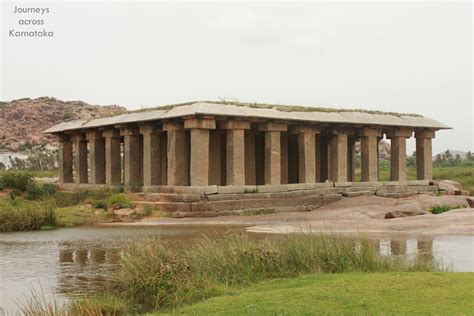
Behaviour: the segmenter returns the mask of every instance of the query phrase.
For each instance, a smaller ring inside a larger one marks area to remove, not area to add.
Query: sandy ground
[[[474,235],[474,208],[461,208],[437,215],[427,212],[432,205],[467,205],[466,197],[458,196],[434,196],[421,194],[413,197],[398,199],[373,196],[363,196],[352,198],[344,198],[339,201],[322,207],[314,211],[307,212],[280,213],[264,215],[240,216],[227,216],[207,218],[157,219],[146,219],[131,223],[121,223],[101,224],[108,225],[158,226],[165,225],[240,225],[247,226],[247,231],[273,233],[310,232],[372,233],[421,234],[431,235],[436,234],[451,234]],[[422,214],[413,216],[385,219],[386,212],[414,214]]]

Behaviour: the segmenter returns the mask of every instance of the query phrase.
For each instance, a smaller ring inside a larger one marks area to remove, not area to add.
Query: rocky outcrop
[[[91,105],[81,101],[62,101],[52,97],[41,97],[34,99],[27,98],[5,102],[0,102],[0,150],[7,150],[15,152],[19,151],[23,151],[28,148],[39,145],[46,145],[52,143],[53,136],[41,133],[46,129],[62,122],[80,119],[86,119],[117,115],[128,111],[124,108],[116,105],[106,106]]]

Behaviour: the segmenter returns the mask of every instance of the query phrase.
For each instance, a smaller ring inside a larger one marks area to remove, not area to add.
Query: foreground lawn
[[[474,273],[403,272],[405,273],[358,273],[309,275],[291,279],[283,279],[268,281],[252,287],[232,291],[220,296],[195,304],[176,309],[172,314],[208,315],[212,314],[227,315],[267,315],[282,314],[286,315],[331,314],[362,314],[366,315],[409,314],[464,315],[472,315],[474,311]]]

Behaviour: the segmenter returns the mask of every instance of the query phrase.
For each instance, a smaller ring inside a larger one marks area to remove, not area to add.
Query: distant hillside
[[[26,98],[7,102],[0,102],[0,150],[21,151],[33,146],[49,144],[54,138],[50,135],[43,135],[42,131],[59,123],[74,120],[95,118],[120,114],[126,112],[126,108],[115,105],[105,106],[91,105],[81,101],[62,101],[52,97],[42,97],[35,99]]]

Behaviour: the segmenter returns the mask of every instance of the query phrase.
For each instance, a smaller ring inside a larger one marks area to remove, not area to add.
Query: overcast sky
[[[219,97],[231,100],[286,104],[326,106],[418,113],[452,126],[455,130],[439,132],[433,144],[435,153],[447,149],[473,150],[472,57],[472,6],[470,2],[376,3],[370,2],[330,3],[215,3],[87,2],[53,3],[2,2],[2,32],[1,99],[5,101],[26,97],[52,96],[65,100],[81,100],[94,104],[120,104],[130,109],[196,100],[215,100]],[[8,36],[10,30],[40,30],[54,31],[53,38],[17,38]],[[49,7],[49,14],[13,14],[15,5],[19,7]],[[40,27],[18,26],[18,19],[43,19],[45,24]],[[414,148],[414,140],[409,142],[409,152]]]

